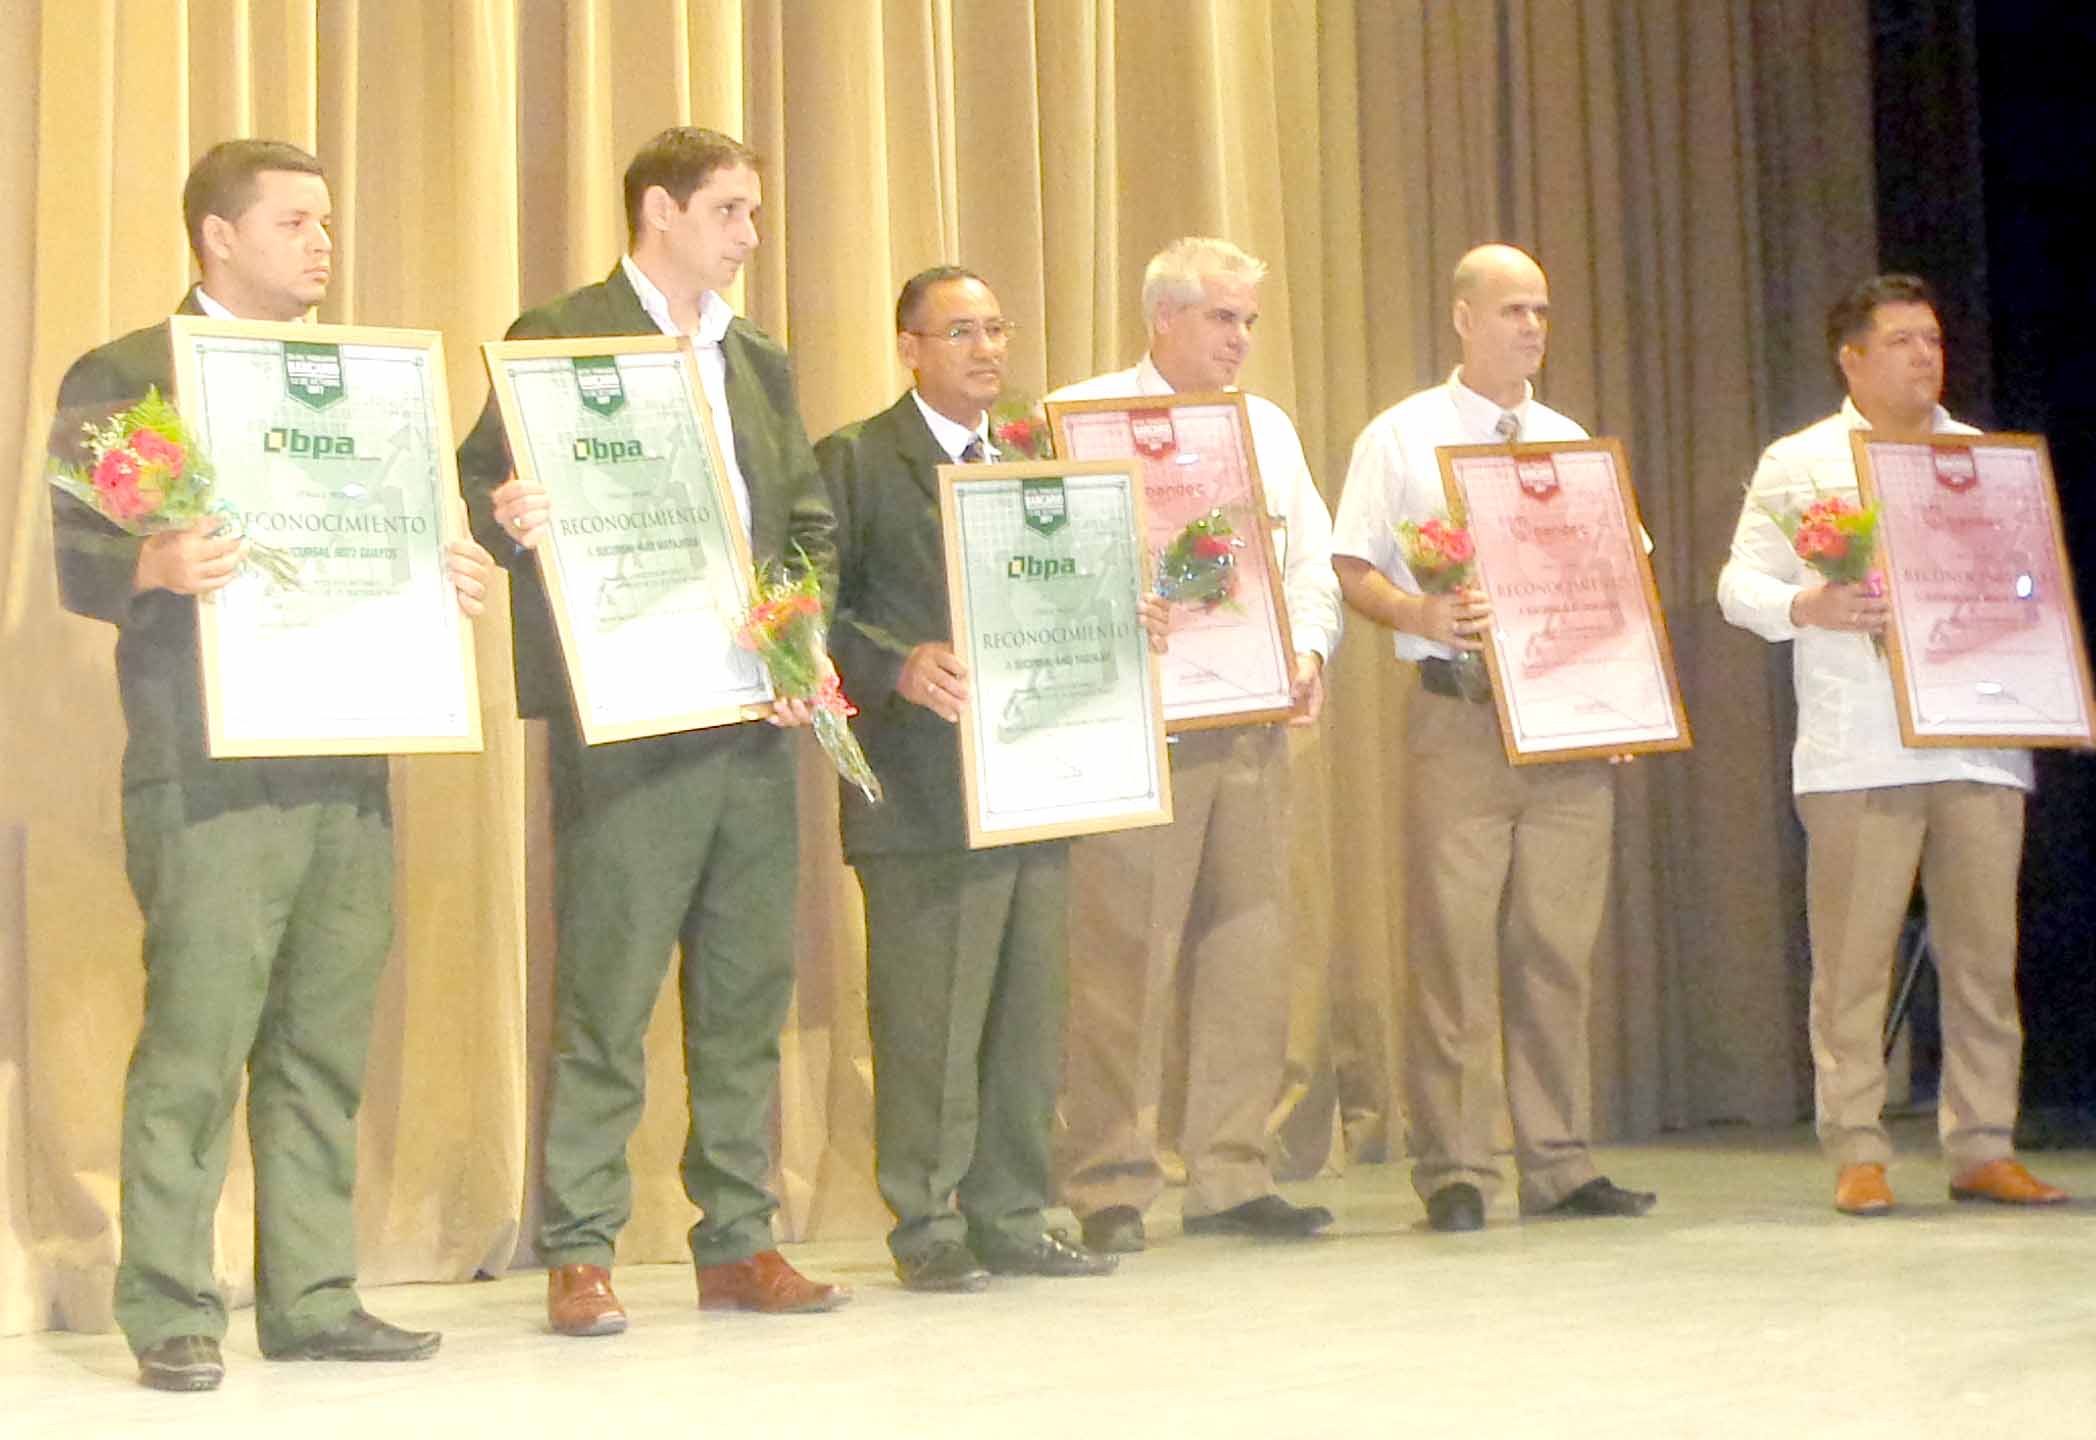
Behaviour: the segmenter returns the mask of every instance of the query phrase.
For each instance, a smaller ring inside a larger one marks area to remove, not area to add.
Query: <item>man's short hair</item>
[[[719,170],[739,167],[760,169],[758,154],[740,141],[714,130],[690,126],[674,126],[656,134],[635,155],[624,173],[623,192],[629,247],[638,236],[643,198],[650,188],[660,185],[680,208]]]
[[[1936,294],[1925,280],[1911,274],[1889,273],[1870,277],[1854,287],[1831,306],[1826,317],[1826,335],[1829,359],[1839,380],[1842,376],[1839,356],[1842,348],[1863,338],[1873,328],[1876,308],[1890,304],[1924,304],[1935,310],[1939,308]]]
[[[303,149],[283,141],[242,138],[219,142],[198,159],[185,181],[182,200],[184,219],[192,252],[202,264],[204,220],[212,214],[233,223],[253,205],[259,194],[258,175],[269,170],[326,176],[320,161]]]
[[[1255,286],[1265,279],[1268,266],[1229,241],[1212,237],[1190,236],[1173,241],[1153,257],[1145,269],[1141,295],[1142,308],[1146,321],[1154,322],[1157,311],[1166,304],[1181,305],[1198,304],[1204,298],[1206,277],[1219,274],[1236,276]]]
[[[897,334],[912,332],[921,319],[929,292],[938,285],[955,281],[974,280],[987,286],[987,282],[974,270],[958,265],[942,264],[927,268],[910,277],[901,288],[895,310]]]

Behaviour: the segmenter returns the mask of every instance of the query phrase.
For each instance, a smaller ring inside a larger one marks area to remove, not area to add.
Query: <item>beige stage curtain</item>
[[[342,256],[323,319],[443,330],[456,426],[468,424],[485,393],[477,352],[522,306],[607,271],[624,240],[617,177],[634,146],[664,124],[692,121],[742,133],[768,157],[762,249],[739,304],[795,350],[811,435],[886,405],[901,388],[889,316],[900,279],[942,259],[982,269],[1024,329],[1012,381],[1033,394],[1140,354],[1139,267],[1159,244],[1188,231],[1230,235],[1273,265],[1248,385],[1291,409],[1329,500],[1365,420],[1452,364],[1446,272],[1467,244],[1502,237],[1536,247],[1554,277],[1551,403],[1629,442],[1697,729],[1698,750],[1623,773],[1616,895],[1594,1023],[1598,1128],[1621,1136],[1710,1119],[1789,1120],[1800,1103],[1796,849],[1782,768],[1787,699],[1780,655],[1721,626],[1710,591],[1757,446],[1832,403],[1813,338],[1824,297],[1871,262],[1867,44],[1862,0],[1418,0],[26,0],[0,10],[0,159],[15,200],[0,221],[10,286],[0,310],[0,643],[6,647],[0,783],[0,1332],[107,1326],[121,1074],[139,1009],[138,924],[120,869],[112,634],[57,608],[38,455],[59,376],[80,350],[163,315],[188,279],[178,191],[190,160],[219,137],[274,134],[317,148],[333,179]],[[528,1257],[533,1142],[541,1103],[552,959],[543,737],[513,720],[504,620],[479,626],[487,754],[395,762],[400,921],[367,1097],[358,1228],[367,1279],[459,1279]],[[1293,742],[1299,974],[1292,1067],[1273,1125],[1291,1173],[1336,1163],[1334,1113],[1357,1154],[1402,1153],[1395,1050],[1406,829],[1395,786],[1404,687],[1385,637],[1357,624],[1335,665],[1326,726]],[[786,1041],[781,1180],[790,1234],[875,1235],[885,1222],[872,1186],[862,930],[823,769],[804,767],[800,992]],[[624,1261],[679,1258],[691,1216],[674,1177],[683,1121],[672,1003],[659,1011]],[[221,1213],[221,1273],[237,1295],[249,1287],[249,1177],[239,1161]]]

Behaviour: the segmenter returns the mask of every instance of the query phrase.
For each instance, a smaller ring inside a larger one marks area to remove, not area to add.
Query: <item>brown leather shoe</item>
[[[1895,1201],[1887,1181],[1884,1165],[1876,1163],[1861,1163],[1843,1166],[1838,1173],[1834,1207],[1843,1214],[1859,1217],[1871,1217],[1886,1214],[1894,1207]]]
[[[2062,1204],[2068,1199],[2066,1192],[2037,1179],[2018,1161],[2005,1157],[1984,1164],[1962,1173],[1951,1181],[1949,1192],[1952,1200],[1962,1202],[1983,1201],[2007,1205],[2040,1206]]]
[[[605,1267],[576,1263],[553,1268],[548,1271],[548,1318],[551,1329],[558,1334],[581,1337],[621,1334],[628,1326],[628,1318],[611,1287],[609,1272]]]
[[[775,1248],[736,1262],[698,1268],[699,1308],[703,1310],[746,1309],[766,1313],[810,1313],[836,1310],[852,1298],[847,1286],[815,1282],[800,1274]]]

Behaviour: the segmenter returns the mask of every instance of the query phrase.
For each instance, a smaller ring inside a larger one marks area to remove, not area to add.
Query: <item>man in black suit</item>
[[[702,1218],[690,1233],[701,1307],[783,1312],[836,1309],[850,1292],[800,1276],[773,1246],[772,1117],[778,1086],[779,1038],[791,998],[797,854],[795,751],[785,730],[810,718],[804,701],[778,701],[767,725],[748,723],[591,746],[582,742],[540,574],[529,552],[546,537],[548,492],[516,476],[493,396],[459,456],[473,527],[509,568],[519,714],[550,722],[559,925],[554,1066],[544,1156],[539,1252],[549,1268],[548,1321],[558,1334],[599,1335],[624,1331],[628,1318],[609,1285],[614,1243],[632,1208],[626,1146],[643,1110],[644,1035],[672,952],[678,952],[690,1121],[682,1179]],[[727,473],[758,564],[810,564],[831,588],[835,530],[800,417],[786,352],[721,298],[756,245],[761,189],[754,152],[718,132],[679,126],[657,135],[634,157],[623,180],[630,249],[607,278],[522,314],[508,337],[690,334]]]
[[[1050,841],[968,850],[955,722],[969,699],[969,678],[951,643],[936,467],[995,458],[986,411],[1001,389],[1011,326],[982,278],[957,266],[938,266],[907,281],[897,304],[898,350],[916,385],[888,410],[828,435],[816,448],[838,521],[843,555],[833,650],[845,688],[862,710],[856,729],[887,796],[878,806],[842,785],[844,847],[864,890],[875,1089],[877,1182],[897,1221],[888,1240],[902,1284],[919,1291],[978,1291],[992,1273],[1064,1276],[1108,1274],[1115,1264],[1044,1225],[1065,996],[1065,842]],[[1145,625],[1161,635],[1163,608],[1146,602]]]
[[[122,1252],[115,1285],[115,1318],[139,1360],[142,1384],[174,1391],[210,1390],[221,1382],[226,1309],[213,1277],[213,1216],[225,1176],[232,1115],[245,1071],[256,1184],[256,1297],[259,1346],[270,1359],[411,1360],[434,1354],[441,1336],[395,1328],[365,1313],[356,1294],[352,1197],[358,1112],[377,986],[392,935],[392,852],[385,757],[211,759],[205,742],[196,608],[238,575],[244,544],[212,519],[143,539],[124,533],[68,494],[52,494],[58,580],[66,608],[117,627],[116,664],[128,735],[122,770],[126,868],[145,921],[144,1021],[126,1074],[120,1192]],[[281,141],[233,140],[212,147],[184,185],[184,216],[203,279],[178,306],[179,313],[265,321],[301,320],[324,296],[332,265],[329,186],[316,158]],[[157,389],[173,394],[169,328],[165,320],[86,353],[63,378],[49,450],[58,464],[81,463],[83,423],[99,423]],[[460,610],[478,615],[491,560],[476,543],[455,542],[446,564]]]

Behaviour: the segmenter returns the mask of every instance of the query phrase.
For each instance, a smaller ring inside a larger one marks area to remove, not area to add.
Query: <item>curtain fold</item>
[[[1628,443],[1698,745],[1621,771],[1615,883],[1592,1024],[1597,1131],[1623,1137],[1715,1119],[1789,1121],[1803,1104],[1801,877],[1787,791],[1788,657],[1722,624],[1711,591],[1758,447],[1834,402],[1815,332],[1825,298],[1871,265],[1868,37],[1863,0],[1461,0],[1389,4],[1334,0],[315,0],[25,0],[0,15],[0,162],[19,202],[0,223],[0,255],[24,281],[0,301],[0,581],[7,686],[0,733],[0,1333],[108,1326],[122,1071],[140,1011],[139,923],[121,872],[112,633],[57,607],[41,461],[44,428],[63,367],[85,348],[166,314],[190,275],[178,195],[192,157],[230,134],[275,134],[315,148],[330,170],[341,250],[324,320],[441,330],[456,434],[478,413],[486,384],[478,349],[524,307],[606,272],[625,242],[619,179],[630,152],[664,125],[699,122],[741,134],[765,156],[762,244],[734,301],[793,348],[811,437],[888,404],[907,381],[894,356],[892,302],[902,278],[941,260],[980,269],[1022,326],[1012,384],[1033,395],[1141,354],[1140,267],[1181,233],[1226,234],[1271,265],[1248,386],[1292,411],[1324,495],[1335,504],[1354,436],[1373,414],[1449,370],[1448,270],[1471,243],[1502,238],[1535,248],[1554,282],[1549,402]],[[395,761],[398,926],[368,1078],[357,1223],[366,1280],[455,1279],[527,1262],[555,956],[544,734],[515,720],[500,598],[476,629],[487,752]],[[1407,830],[1398,784],[1408,671],[1356,620],[1331,668],[1325,724],[1291,739],[1295,986],[1289,1067],[1271,1118],[1277,1164],[1289,1175],[1404,1152],[1398,1075]],[[802,757],[799,991],[784,1043],[779,1130],[786,1235],[875,1236],[886,1224],[872,1181],[863,937],[856,886],[837,854],[834,785],[812,747]],[[692,1215],[676,1177],[685,1126],[673,986],[650,1033],[650,1102],[633,1146],[637,1198],[620,1261],[681,1259]],[[251,1292],[251,1176],[237,1157],[219,1218],[221,1276],[236,1299]]]

